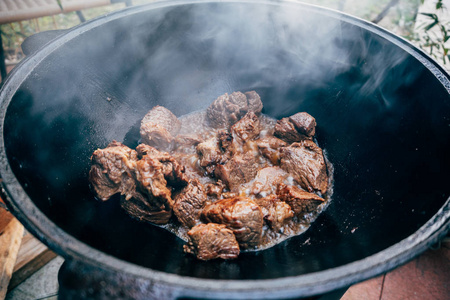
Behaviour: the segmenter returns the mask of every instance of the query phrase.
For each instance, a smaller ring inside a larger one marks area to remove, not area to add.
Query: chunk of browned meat
[[[228,153],[231,155],[234,151],[233,139],[233,135],[225,130],[219,130],[217,136],[218,136],[219,144],[219,145],[221,149],[224,153]]]
[[[138,152],[138,157],[141,158],[146,155],[160,155],[160,151],[153,147],[146,144],[139,144],[136,148],[137,154]]]
[[[251,111],[258,115],[260,114],[263,108],[263,105],[260,96],[254,91],[248,91],[250,92],[246,92],[245,95],[247,98],[249,111]]]
[[[271,195],[264,198],[257,199],[256,202],[261,208],[264,218],[264,219],[270,227],[272,229],[275,231],[279,231],[289,220],[293,218],[294,213],[290,206],[285,202],[279,200],[276,195]]]
[[[220,197],[223,191],[226,187],[224,183],[219,179],[218,181],[214,183],[210,183],[205,186],[206,192],[206,193],[208,196],[212,196],[218,198]]]
[[[301,186],[301,187],[310,192],[318,191],[325,195],[328,187],[328,179],[326,163],[323,156],[322,149],[317,146],[312,140],[305,140],[299,143],[294,143],[288,147],[284,147],[280,149],[280,167],[293,176],[294,180],[298,182]]]
[[[169,185],[173,188],[178,188],[186,186],[189,181],[189,179],[185,171],[185,167],[176,161],[174,157],[171,156],[167,153],[163,153],[166,154],[162,157],[158,157],[159,161],[163,164],[163,171],[164,177],[168,182]]]
[[[245,93],[235,92],[230,95],[226,94],[218,97],[207,109],[206,119],[211,127],[215,128],[228,128],[242,118],[248,111],[252,111],[258,115],[262,109],[262,103],[259,96],[255,91]]]
[[[315,131],[316,121],[312,116],[305,112],[301,112],[288,117],[277,121],[275,128],[274,135],[279,138],[289,143],[299,142],[306,139],[311,139],[315,135]]]
[[[189,240],[187,244],[183,246],[185,252],[195,255],[199,260],[209,260],[218,258],[225,259],[232,259],[237,258],[240,252],[239,246],[235,236],[232,231],[222,224],[209,223],[207,224],[200,224],[194,227],[188,232]]]
[[[167,181],[164,177],[164,165],[157,159],[146,154],[143,158],[136,163],[136,178],[138,182],[138,186],[143,193],[147,196],[150,204],[158,209],[170,211],[173,206],[173,201],[171,197],[171,189],[167,185]]]
[[[180,152],[189,153],[195,151],[195,147],[202,142],[203,142],[203,139],[197,135],[193,134],[180,134],[175,137],[174,142],[176,151]]]
[[[224,130],[218,132],[219,145],[221,150],[223,151],[224,161],[226,161],[234,155],[236,154],[240,154],[248,152],[253,152],[256,156],[258,152],[258,147],[255,141],[251,139],[243,140],[237,137],[236,134],[229,133]],[[239,123],[238,121],[235,125]]]
[[[259,118],[257,116],[254,112],[250,111],[242,118],[231,127],[231,133],[242,143],[252,140],[256,139],[259,135],[260,131],[261,131]]]
[[[172,209],[174,202],[172,199],[172,190],[184,187],[189,181],[185,172],[185,168],[181,165],[170,155],[166,152],[159,151],[155,148],[145,144],[139,144],[136,149],[141,159],[136,163],[135,174],[138,190],[134,193],[133,198],[126,202],[121,202],[122,207],[131,215],[139,219],[158,224],[166,224],[172,214]]]
[[[313,137],[315,134],[316,121],[314,117],[313,117],[309,114],[305,112],[299,112],[289,117],[289,121],[293,124],[298,132],[309,137]]]
[[[263,215],[260,207],[252,199],[243,197],[237,197],[235,198],[225,199],[219,200],[205,207],[202,213],[202,218],[208,222],[224,224],[233,231],[239,244],[242,249],[247,249],[257,247],[261,240],[263,221]]]
[[[261,129],[261,125],[259,119],[254,112],[250,111],[240,120],[231,127],[229,132],[226,130],[220,130],[217,135],[219,142],[219,146],[222,151],[224,156],[227,159],[238,153],[250,152],[251,151],[257,152],[256,145],[254,140],[259,136]]]
[[[184,186],[188,183],[189,179],[185,172],[185,167],[178,162],[173,156],[166,152],[160,151],[153,147],[145,144],[141,144],[135,147],[139,157],[142,158],[147,155],[153,159],[157,160],[162,163],[162,172],[169,185],[175,188]]]
[[[135,189],[134,172],[137,159],[137,152],[117,141],[113,141],[104,149],[96,149],[91,157],[91,163],[92,165],[89,174],[89,181],[98,198],[104,201],[108,200],[114,194],[119,193],[129,198]]]
[[[143,124],[140,128],[140,132],[141,138],[143,143],[154,146],[160,150],[167,150],[171,148],[173,141],[173,137],[165,128],[158,124],[150,123],[151,122]]]
[[[257,172],[256,176],[253,181],[249,183],[250,185],[250,193],[258,197],[265,197],[276,192],[276,188],[278,184],[282,183],[286,180],[289,175],[282,169],[278,167],[268,167],[261,169]]]
[[[274,136],[275,136],[285,141],[290,144],[290,143],[302,141],[302,140],[306,139],[306,136],[298,132],[292,122],[290,122],[289,118],[284,118],[282,119],[277,121],[275,127]]]
[[[189,228],[190,228],[201,222],[200,221],[200,216],[205,204],[207,197],[205,189],[201,183],[197,180],[192,180],[189,184],[180,191],[174,198],[175,203],[173,207],[173,211],[175,215],[178,219],[181,224]]]
[[[262,155],[269,159],[273,165],[279,165],[280,157],[280,152],[277,150],[282,147],[288,146],[288,144],[284,141],[275,137],[271,136],[268,136],[263,138],[256,141],[258,148]]]
[[[239,193],[237,192],[224,192],[221,194],[222,198],[222,199],[226,199],[239,197]]]
[[[143,143],[153,146],[161,150],[170,149],[175,135],[177,134],[180,129],[181,123],[173,113],[169,110],[161,106],[156,106],[147,113],[141,122],[140,133]]]
[[[197,145],[196,149],[200,159],[200,165],[206,169],[209,174],[213,174],[216,165],[225,162],[226,158],[223,154],[219,147],[218,138],[212,138]]]
[[[287,203],[292,209],[296,214],[303,214],[312,212],[316,210],[318,205],[322,204],[324,201],[324,199],[315,194],[307,192],[295,186],[281,184],[278,186],[277,193],[279,199]]]
[[[159,105],[152,108],[144,117],[141,121],[141,125],[147,123],[151,123],[158,124],[162,127],[166,129],[168,132],[174,136],[180,131],[181,123],[175,115],[171,111],[164,107]]]
[[[249,152],[243,154],[237,154],[235,155],[223,165],[217,165],[214,173],[216,177],[221,179],[228,187],[232,192],[237,191],[240,186],[245,183],[253,179],[256,175],[259,168],[259,164],[258,159],[253,153]]]
[[[227,128],[238,121],[239,119],[247,113],[248,109],[248,104],[246,96],[240,92],[235,92],[230,95],[227,93],[218,97],[207,109],[207,115],[206,115],[209,125],[215,128]]]
[[[173,152],[173,156],[180,164],[181,165],[185,167],[185,173],[187,178],[191,179],[196,178],[194,179],[199,179],[203,184],[206,181],[213,180],[210,178],[205,176],[205,172],[204,168],[201,167],[199,163],[199,158],[197,154],[195,153],[191,153],[187,154],[185,153]]]
[[[121,198],[120,203],[122,208],[130,215],[138,220],[152,223],[162,225],[167,223],[172,215],[172,210],[165,210],[153,205],[149,202],[147,197],[142,194],[136,191],[130,199]]]

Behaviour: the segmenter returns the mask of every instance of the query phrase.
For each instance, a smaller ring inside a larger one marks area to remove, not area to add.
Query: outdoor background
[[[450,30],[450,0],[305,0],[304,2],[339,10],[344,12],[375,23],[386,29],[412,42],[429,54],[450,71],[450,42],[449,38]],[[26,37],[38,32],[57,29],[66,29],[80,24],[80,18],[76,12],[72,12],[1,25],[0,29],[2,35],[8,71],[24,57],[20,47]],[[124,2],[100,7],[88,9],[81,11],[84,18],[88,20],[125,7]],[[132,0],[132,5],[140,5],[152,2],[155,0]]]

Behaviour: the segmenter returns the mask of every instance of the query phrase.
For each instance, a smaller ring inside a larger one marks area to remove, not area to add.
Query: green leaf
[[[56,0],[57,3],[61,10],[63,11],[63,7],[61,1],[62,0]]]
[[[438,18],[439,17],[435,14],[429,13],[419,13],[421,14],[433,19],[433,20],[437,20]]]
[[[438,24],[438,21],[436,20],[426,26],[424,29],[426,31],[428,31],[436,25]]]
[[[436,8],[437,10],[445,8],[444,7],[444,6],[442,2],[442,0],[440,0],[436,2]]]

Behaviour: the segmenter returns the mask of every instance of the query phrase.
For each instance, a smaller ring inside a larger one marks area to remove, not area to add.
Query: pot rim
[[[6,154],[3,134],[6,111],[13,95],[34,68],[44,59],[61,46],[84,32],[117,19],[145,11],[168,7],[191,4],[212,3],[257,3],[269,5],[298,6],[363,28],[391,42],[419,60],[437,78],[450,94],[450,76],[433,59],[407,41],[376,25],[355,17],[330,9],[288,0],[240,0],[179,0],[150,3],[146,5],[132,7],[100,17],[74,27],[52,41],[32,55],[24,59],[11,73],[6,80],[0,94],[0,172],[2,179],[3,195],[12,212],[31,233],[64,258],[85,261],[94,265],[99,265],[106,270],[123,272],[164,285],[173,286],[183,290],[183,295],[190,296],[239,297],[245,296],[252,299],[289,297],[301,295],[306,296],[320,294],[356,283],[386,272],[408,261],[442,238],[450,228],[450,197],[436,214],[413,234],[401,241],[369,257],[327,270],[290,277],[256,280],[224,280],[193,278],[157,271],[122,260],[91,247],[62,230],[37,208],[28,196],[10,168]],[[219,295],[225,291],[226,295]]]

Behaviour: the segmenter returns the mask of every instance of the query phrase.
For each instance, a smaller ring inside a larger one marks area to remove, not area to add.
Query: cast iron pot
[[[69,290],[84,287],[82,298],[253,298],[286,298],[315,295],[351,285],[390,270],[418,255],[440,239],[449,228],[450,162],[450,76],[431,59],[412,45],[374,25],[337,12],[288,1],[169,1],[131,8],[99,18],[76,27],[54,39],[23,61],[8,78],[1,92],[1,153],[0,170],[3,188],[12,211],[30,231],[73,266],[82,263],[76,282],[66,281]],[[307,232],[264,251],[243,253],[235,260],[202,262],[182,252],[183,241],[161,228],[133,220],[119,207],[118,196],[104,203],[97,202],[87,186],[91,152],[115,139],[134,147],[139,142],[138,123],[147,111],[156,105],[164,105],[178,116],[207,107],[221,93],[256,90],[261,96],[266,114],[278,119],[304,110],[317,119],[317,139],[334,167],[333,201]],[[84,275],[98,278],[92,281],[83,281]]]

